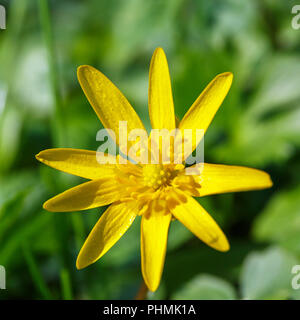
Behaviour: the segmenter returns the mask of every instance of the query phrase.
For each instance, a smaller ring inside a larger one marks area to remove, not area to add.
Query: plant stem
[[[60,147],[65,146],[65,134],[63,117],[62,100],[59,84],[57,68],[57,61],[54,48],[53,39],[53,32],[52,32],[50,15],[48,1],[46,0],[38,0],[39,14],[40,15],[41,27],[45,43],[47,54],[48,63],[49,69],[49,75],[51,88],[52,92],[52,96],[54,100],[54,116],[52,120],[52,133],[55,146]]]
[[[60,276],[61,278],[61,282],[63,298],[65,300],[72,300],[72,292],[71,281],[69,273],[67,269],[62,269],[61,272]]]
[[[137,293],[136,297],[135,295],[135,300],[145,300],[147,297],[148,289],[144,281],[142,281],[141,285],[138,292]]]

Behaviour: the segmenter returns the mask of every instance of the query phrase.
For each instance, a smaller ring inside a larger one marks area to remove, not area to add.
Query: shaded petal
[[[99,71],[93,67],[84,65],[79,67],[77,73],[79,82],[86,96],[100,120],[105,128],[113,130],[116,136],[116,143],[119,143],[119,121],[127,121],[127,128],[128,132],[134,129],[141,129],[145,130],[143,125],[139,117],[128,101],[117,87],[105,76]],[[135,143],[128,141],[128,146]]]
[[[154,211],[150,213],[150,217],[142,216],[141,229],[141,258],[142,272],[144,280],[148,288],[152,291],[154,291],[158,288],[160,281],[164,265],[167,243],[167,239],[169,226],[171,219],[171,214],[165,214],[162,212],[158,212]]]
[[[124,234],[133,222],[136,216],[136,204],[133,202],[120,203],[112,204],[102,215],[90,233],[79,253],[76,263],[76,267],[80,269],[84,268],[93,263],[103,256]]]
[[[200,175],[196,178],[198,183],[200,183],[201,187],[197,189],[201,196],[223,193],[256,190],[267,188],[269,188],[273,185],[269,174],[263,171],[247,167],[226,165],[204,163],[203,169]]]
[[[62,148],[55,148],[41,151],[40,153],[36,155],[36,159],[49,166],[58,170],[78,176],[88,179],[94,179],[101,178],[104,176],[114,176],[115,174],[114,168],[116,167],[112,164],[99,164],[97,160],[97,152],[93,151],[76,149]]]
[[[231,86],[233,77],[232,73],[228,72],[217,75],[211,82],[210,82],[193,104],[184,116],[179,125],[179,129],[183,130],[186,129],[192,129],[194,137],[196,134],[196,129],[203,129],[205,133],[212,120],[216,113],[226,96]],[[200,141],[201,137],[197,141],[193,141],[192,148],[194,150]]]
[[[151,124],[153,129],[166,129],[171,130],[175,129],[175,119],[174,108],[171,84],[169,70],[166,56],[162,48],[157,48],[154,52],[151,62],[150,66],[149,77],[149,113]]]
[[[107,178],[100,178],[102,179],[93,180],[79,185],[55,196],[44,203],[43,208],[49,211],[56,212],[62,212],[84,210],[106,205],[107,205],[120,199],[124,196],[124,192],[122,192],[121,185],[115,179]]]
[[[196,200],[192,197],[186,196],[186,202],[182,202],[174,208],[171,209],[173,215],[194,234],[201,240],[213,248],[220,251],[229,251],[229,244],[226,237],[220,228],[214,220]]]

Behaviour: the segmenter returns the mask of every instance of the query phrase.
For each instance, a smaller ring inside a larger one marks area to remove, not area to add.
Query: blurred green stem
[[[14,155],[11,153],[7,153],[7,142],[5,132],[4,132],[6,123],[9,118],[8,109],[12,112],[12,110],[19,114],[22,110],[18,109],[13,102],[8,108],[7,106],[11,99],[11,88],[13,87],[14,83],[17,62],[20,52],[19,48],[22,42],[21,34],[28,6],[28,0],[15,0],[10,3],[9,18],[8,23],[9,27],[3,35],[3,41],[0,41],[0,61],[2,62],[0,76],[0,160],[0,169],[1,173],[9,169]],[[3,161],[4,155],[5,157],[5,161]]]
[[[40,15],[41,27],[46,47],[48,61],[50,82],[54,104],[55,109],[54,115],[52,121],[52,133],[54,145],[58,147],[66,146],[65,139],[65,134],[63,117],[62,100],[59,84],[58,76],[57,63],[54,47],[53,40],[53,35],[51,25],[50,15],[48,1],[46,0],[38,0],[39,14]]]
[[[78,213],[75,213],[71,216],[73,228],[75,233],[75,238],[77,249],[80,250],[83,242],[85,239],[85,229],[82,217],[81,215],[78,215]]]
[[[38,5],[42,31],[45,43],[47,54],[51,89],[54,102],[54,115],[52,119],[52,136],[55,147],[67,147],[66,137],[66,133],[63,114],[63,103],[59,83],[57,63],[54,46],[49,6],[48,0],[38,0]],[[70,274],[67,269],[68,262],[66,258],[67,254],[67,249],[64,245],[66,239],[68,227],[67,220],[56,217],[55,216],[54,221],[55,226],[59,226],[58,231],[58,240],[60,260],[62,264],[62,268],[60,276],[61,277],[62,295],[65,299],[71,299],[72,295],[71,290],[71,285]]]
[[[27,244],[28,243],[24,243],[22,246],[24,257],[28,267],[30,273],[33,280],[33,282],[37,289],[40,293],[44,300],[45,299],[52,299],[51,294],[37,266],[36,262],[32,253],[30,249]]]
[[[61,270],[61,275],[60,273],[61,281],[62,291],[63,299],[66,300],[72,300],[72,290],[70,278],[69,272],[65,268]]]

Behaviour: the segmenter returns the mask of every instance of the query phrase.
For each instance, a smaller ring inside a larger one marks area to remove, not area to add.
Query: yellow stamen
[[[167,166],[165,166],[161,164],[148,164],[143,167],[143,182],[146,186],[154,188],[155,190],[161,187],[162,186],[168,185],[172,178],[171,169]]]

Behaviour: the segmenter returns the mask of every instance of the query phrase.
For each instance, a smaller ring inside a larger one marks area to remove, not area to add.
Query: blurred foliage
[[[197,299],[210,300],[231,300],[236,298],[235,290],[230,283],[228,283],[225,281],[216,277],[209,275],[202,274],[197,276],[193,278],[173,295],[171,298],[174,299],[186,299],[193,300]]]
[[[148,295],[150,299],[299,299],[299,292],[291,288],[291,267],[300,262],[300,89],[300,31],[291,29],[291,8],[297,1],[257,0],[250,1],[228,0],[197,1],[193,0],[126,0],[101,1],[97,0],[48,0],[51,15],[47,17],[47,0],[2,0],[8,12],[7,30],[0,30],[0,262],[7,269],[7,290],[1,290],[0,298],[65,299],[130,299],[134,297],[141,283],[139,244],[139,218],[117,244],[97,263],[81,271],[75,269],[75,260],[80,248],[104,208],[74,213],[50,213],[42,210],[42,203],[51,196],[79,183],[81,179],[58,172],[37,163],[33,156],[43,149],[61,146],[97,150],[96,133],[102,126],[82,93],[76,78],[76,68],[83,64],[93,65],[105,73],[126,95],[149,129],[147,104],[148,69],[152,53],[157,46],[163,46],[169,59],[176,113],[179,117],[183,115],[208,82],[218,73],[232,71],[235,77],[231,91],[216,116],[205,137],[205,158],[207,162],[247,165],[269,171],[275,185],[271,190],[213,196],[199,200],[223,228],[231,243],[231,250],[227,253],[216,252],[206,246],[176,221],[171,224],[166,263],[161,285],[158,291]]]

